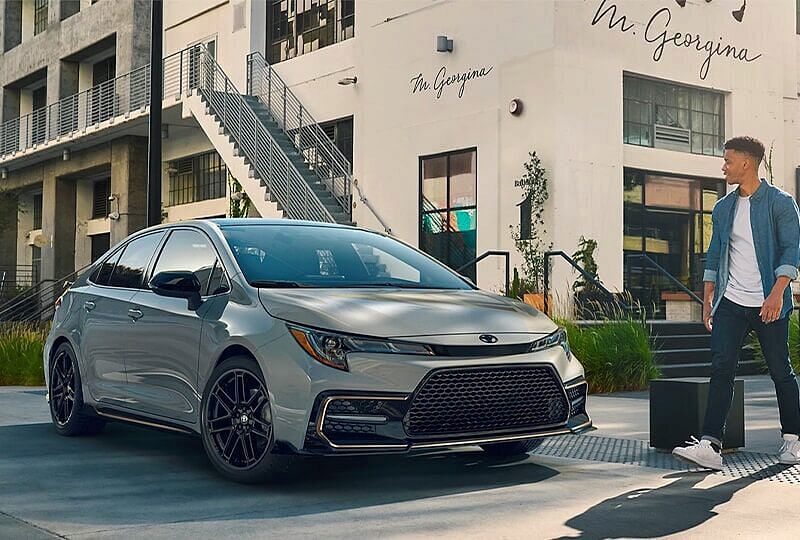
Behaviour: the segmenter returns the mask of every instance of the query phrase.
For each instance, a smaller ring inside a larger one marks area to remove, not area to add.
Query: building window
[[[280,62],[350,38],[354,37],[355,0],[306,0],[302,2],[282,0],[269,0],[267,12],[267,61],[272,64]]]
[[[109,202],[111,183],[110,179],[105,179],[94,183],[93,188],[93,196],[92,219],[106,218],[110,212]]]
[[[711,213],[714,205],[725,193],[725,184],[722,180],[675,176],[633,169],[624,169],[623,213],[623,245],[625,256],[625,290],[629,290],[645,309],[654,310],[650,315],[656,318],[664,318],[664,300],[661,293],[676,291],[676,287],[661,272],[640,258],[630,258],[628,254],[645,254],[665,269],[692,291],[701,292],[705,258],[710,243],[712,230]]]
[[[32,283],[38,283],[41,278],[41,248],[37,246],[31,246],[31,267]]]
[[[91,235],[91,262],[93,263],[102,257],[110,248],[110,233],[106,233],[102,234]]]
[[[347,118],[319,124],[322,129],[334,143],[348,161],[352,164],[353,158],[353,117]]]
[[[219,154],[215,152],[210,152],[170,162],[168,171],[170,176],[169,205],[172,206],[225,197],[228,172],[226,167]]]
[[[43,194],[37,194],[33,196],[33,210],[32,214],[33,220],[33,230],[38,230],[42,228],[42,218],[43,198]]]
[[[627,75],[623,78],[623,141],[627,144],[668,149],[712,156],[723,156],[724,135],[724,95],[720,93],[655,81]]]
[[[474,259],[476,255],[477,221],[477,171],[476,167],[477,151],[473,149],[434,156],[420,158],[420,248],[455,270]],[[476,277],[475,266],[461,272],[474,281]]]
[[[42,32],[47,28],[48,16],[48,4],[49,0],[34,0],[34,36]]]

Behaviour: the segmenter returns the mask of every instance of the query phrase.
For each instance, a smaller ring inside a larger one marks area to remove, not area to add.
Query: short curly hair
[[[764,157],[765,152],[765,148],[762,142],[753,137],[747,136],[740,136],[729,139],[725,144],[723,149],[728,150],[733,150],[745,153],[756,159],[756,165],[760,164]]]

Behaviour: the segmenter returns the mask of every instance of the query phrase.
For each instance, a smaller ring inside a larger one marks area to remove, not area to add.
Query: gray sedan
[[[274,472],[277,454],[358,454],[475,445],[494,455],[521,455],[535,448],[544,437],[587,431],[592,423],[585,409],[587,386],[581,364],[570,351],[565,331],[527,304],[476,289],[473,284],[423,252],[390,237],[359,228],[288,220],[222,219],[183,222],[153,227],[130,236],[98,260],[60,297],[43,356],[50,408],[56,431],[67,436],[99,432],[106,421],[122,421],[201,436],[211,463],[226,476],[239,482],[261,482]]]

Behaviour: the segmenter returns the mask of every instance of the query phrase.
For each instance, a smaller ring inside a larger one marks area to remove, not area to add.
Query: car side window
[[[135,239],[126,246],[118,262],[112,271],[108,285],[113,287],[130,288],[144,288],[143,279],[150,261],[157,247],[164,235],[162,231]]]
[[[223,269],[219,262],[209,239],[201,232],[185,229],[180,229],[172,232],[164,246],[154,267],[153,274],[168,271],[186,271],[194,273],[201,285],[201,295],[219,294],[219,289],[223,284],[227,285]]]
[[[108,285],[111,274],[124,249],[120,249],[114,254],[107,258],[95,271],[90,278],[90,281],[98,285]]]

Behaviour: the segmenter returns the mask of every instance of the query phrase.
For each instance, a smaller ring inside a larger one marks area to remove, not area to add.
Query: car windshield
[[[365,230],[319,226],[264,224],[260,225],[235,225],[222,227],[222,231],[247,281],[253,286],[267,288],[316,287],[350,288],[355,287],[390,287],[434,289],[471,289],[471,285],[452,271],[420,252],[391,238]]]

